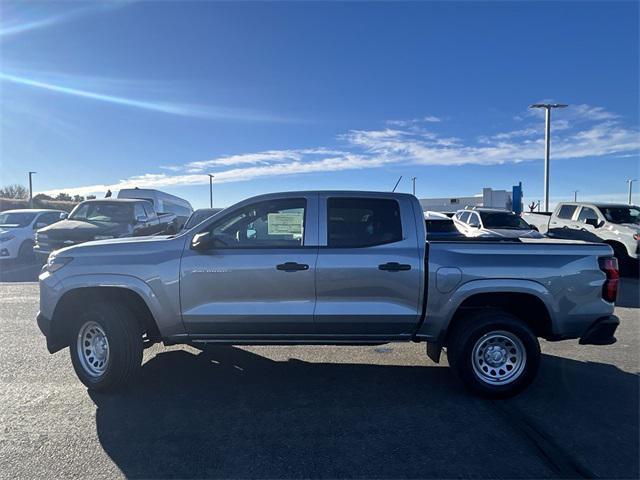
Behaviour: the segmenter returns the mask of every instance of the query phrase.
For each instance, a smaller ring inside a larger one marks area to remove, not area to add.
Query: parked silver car
[[[544,236],[516,214],[505,210],[476,207],[472,209],[460,210],[454,215],[454,221],[457,227],[465,236],[472,237],[526,238],[541,238]]]
[[[72,363],[81,381],[91,390],[110,391],[128,382],[141,367],[143,348],[156,342],[202,346],[209,344],[341,344],[371,345],[392,342],[426,342],[428,356],[437,362],[445,346],[450,366],[471,390],[487,396],[510,396],[526,388],[535,377],[541,358],[538,336],[550,340],[579,339],[582,344],[612,344],[619,319],[612,315],[619,281],[611,247],[602,244],[572,243],[542,239],[520,239],[506,243],[472,241],[427,243],[424,217],[418,200],[412,195],[395,193],[324,191],[269,194],[246,200],[175,236],[116,239],[86,243],[52,253],[40,276],[40,312],[37,319],[51,353],[70,346]]]

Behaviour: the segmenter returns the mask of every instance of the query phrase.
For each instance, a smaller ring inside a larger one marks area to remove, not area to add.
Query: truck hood
[[[131,226],[127,224],[102,222],[96,223],[78,220],[63,220],[42,229],[38,230],[38,234],[45,234],[51,239],[82,241],[88,241],[93,240],[96,235],[109,235],[118,236],[126,234],[131,231]]]
[[[66,256],[77,256],[90,257],[99,256],[130,255],[135,256],[144,255],[167,249],[181,252],[184,242],[185,236],[160,235],[154,236],[128,237],[94,241],[90,241],[58,250],[57,253]]]

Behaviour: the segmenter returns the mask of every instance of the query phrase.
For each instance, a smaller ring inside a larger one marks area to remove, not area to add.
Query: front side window
[[[141,217],[147,217],[147,215],[144,209],[143,204],[139,203],[136,203],[134,207],[134,215],[136,219],[140,218]]]
[[[574,205],[563,205],[560,209],[557,216],[561,219],[567,219],[567,220],[571,219],[577,207]]]
[[[52,224],[61,220],[61,213],[55,212],[51,212],[49,213],[45,213],[38,217],[37,222],[39,224],[44,224],[48,226],[48,225]]]
[[[399,205],[396,200],[386,199],[346,198],[330,198],[327,203],[328,225],[328,246],[336,248],[347,248],[368,247],[402,241],[402,231]]]
[[[271,201],[260,202],[246,207],[224,218],[221,222],[214,224],[211,232],[215,248],[293,248],[303,246],[306,204],[306,199],[279,199]]]
[[[594,220],[598,220],[598,216],[596,212],[592,209],[587,207],[583,207],[580,212],[580,213],[578,217],[578,221],[583,222],[584,222],[589,219]]]

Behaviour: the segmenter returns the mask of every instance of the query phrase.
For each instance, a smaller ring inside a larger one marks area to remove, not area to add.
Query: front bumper
[[[617,316],[613,315],[602,317],[593,322],[581,337],[579,343],[583,345],[611,345],[617,341],[614,334],[620,322]]]

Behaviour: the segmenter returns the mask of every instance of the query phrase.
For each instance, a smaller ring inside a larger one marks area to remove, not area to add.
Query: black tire
[[[539,342],[529,327],[515,316],[501,310],[474,311],[461,319],[450,333],[447,354],[450,367],[469,390],[478,395],[493,398],[507,398],[518,394],[531,384],[537,374],[541,357]],[[489,353],[488,348],[496,348],[498,357],[504,358],[505,353],[508,358],[507,363],[502,366],[492,366],[485,361]],[[474,349],[477,355],[474,360]],[[509,361],[516,358],[517,362]],[[488,343],[492,341],[496,344]]]
[[[29,241],[24,241],[20,246],[18,253],[18,261],[24,263],[25,263],[35,260],[35,254],[33,250],[34,244]]]
[[[142,361],[143,349],[142,331],[132,312],[122,305],[103,302],[97,302],[89,305],[80,315],[73,332],[73,336],[70,340],[70,353],[74,369],[78,377],[89,390],[100,392],[109,392],[117,390],[125,385],[133,379],[140,369]],[[84,353],[91,350],[79,351],[80,337],[93,324],[97,325],[100,338],[106,337],[108,345],[108,355],[103,367],[98,372],[89,370],[94,367],[87,366],[89,360],[83,358]]]

